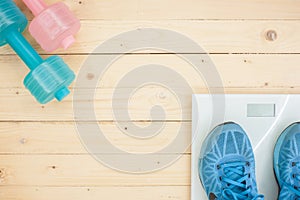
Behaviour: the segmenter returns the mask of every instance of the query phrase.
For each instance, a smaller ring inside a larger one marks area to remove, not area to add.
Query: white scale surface
[[[198,177],[198,159],[202,143],[207,135],[215,126],[228,121],[232,121],[238,123],[246,132],[250,139],[255,154],[256,168],[256,176],[259,192],[265,195],[265,200],[273,200],[277,199],[278,192],[278,188],[273,169],[273,150],[277,139],[282,131],[293,122],[300,121],[300,95],[266,95],[262,94],[256,95],[225,95],[225,105],[225,115],[219,119],[212,122],[213,109],[212,96],[208,94],[197,94],[193,96],[193,105],[192,109],[193,113],[192,124],[193,128],[192,155],[191,200],[205,200],[207,197]]]

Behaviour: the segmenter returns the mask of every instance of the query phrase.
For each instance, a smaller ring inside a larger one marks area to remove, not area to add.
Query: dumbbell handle
[[[6,35],[6,40],[14,50],[29,68],[31,70],[35,69],[38,66],[44,61],[28,42],[21,33],[16,30],[12,29],[14,30],[10,30]]]
[[[26,5],[32,12],[35,16],[36,16],[45,9],[47,8],[47,4],[42,0],[23,0],[23,1]]]

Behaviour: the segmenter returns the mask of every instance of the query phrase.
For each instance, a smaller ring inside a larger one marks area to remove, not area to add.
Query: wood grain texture
[[[138,98],[141,96],[135,96],[137,97],[130,100],[137,103],[130,104],[129,107],[123,107],[124,102],[128,102],[127,98],[122,98],[115,100],[117,101],[114,108],[112,106],[111,101],[113,90],[101,90],[97,98],[94,99],[96,121],[115,121],[113,114],[114,110],[118,109],[124,113],[128,111],[130,115],[130,119],[120,117],[117,119],[122,121],[126,120],[143,121],[155,120],[166,121],[170,120],[172,121],[191,120],[191,94],[182,89],[177,89],[177,94],[181,94],[184,98],[182,102],[183,105],[179,105],[176,96],[170,96],[162,99],[156,95],[161,91],[161,88],[152,88],[152,90],[147,90],[138,94],[145,98]],[[67,97],[62,103],[54,101],[46,105],[41,105],[37,103],[27,90],[13,89],[1,89],[0,102],[0,121],[74,121],[74,116],[73,103],[72,96]],[[263,94],[278,94],[299,93],[300,88],[273,88],[269,87],[265,88],[227,88],[224,93],[237,94],[254,94],[258,93]],[[155,105],[159,105],[163,107],[167,115],[165,116],[156,115],[152,117],[150,114],[151,108]],[[90,100],[83,97],[83,100],[77,100],[82,110],[84,110],[88,107]],[[85,118],[80,121],[95,121],[88,112],[83,112],[80,118]],[[207,89],[203,88],[193,90],[197,93],[207,93]],[[117,103],[119,102],[123,102],[122,104]],[[62,112],[57,112],[58,109]],[[85,90],[83,94],[87,91]],[[7,106],[9,101],[9,106]]]
[[[215,68],[222,80],[222,85],[226,88],[236,88],[240,87],[245,88],[291,88],[300,86],[300,81],[297,77],[300,72],[299,64],[300,58],[298,55],[285,54],[267,55],[257,55],[253,54],[247,55],[234,54],[226,55],[225,54],[209,56],[213,63],[210,67]],[[181,74],[186,80],[192,88],[203,88],[207,87],[204,82],[206,78],[201,77],[194,68],[193,66],[179,56],[173,55],[159,55],[124,55],[110,65],[106,67],[106,72],[100,78],[97,88],[104,89],[114,89],[120,80],[131,71],[147,64],[157,64],[165,66]],[[23,79],[29,71],[22,62],[15,56],[8,56],[0,56],[0,66],[5,73],[0,73],[0,89],[5,89],[9,88],[24,89]],[[93,55],[89,56],[81,55],[66,55],[62,57],[77,75],[81,74],[84,68],[88,68],[86,61],[90,59],[95,60],[95,64],[100,63],[102,59],[106,59],[110,55]],[[191,54],[188,56],[203,58],[203,63],[200,63],[198,71],[202,72],[204,66],[208,66],[208,57],[201,55]],[[120,88],[135,88],[138,86],[131,82],[126,82],[118,86]],[[85,74],[87,81],[96,78],[98,74],[89,74],[94,72],[92,70]],[[166,80],[170,83],[175,80],[166,76]],[[78,83],[76,88],[82,88]],[[90,89],[95,88],[90,85]],[[75,84],[71,86],[74,88]],[[89,85],[83,87],[87,88]]]
[[[177,161],[166,168],[155,172],[143,174],[133,174],[115,171],[101,164],[90,155],[17,155],[13,156],[7,155],[0,155],[1,180],[0,185],[5,186],[17,185],[28,186],[55,186],[59,185],[70,186],[140,186],[170,185],[176,186],[181,185],[190,186],[190,155],[182,155]],[[125,155],[107,155],[107,159],[117,159]],[[158,166],[162,160],[169,155],[162,155],[156,162]]]
[[[124,1],[114,0],[63,0],[80,19],[98,19],[119,20],[142,19],[151,20],[174,19],[188,19],[192,20],[197,19],[300,19],[299,9],[300,5],[299,1],[287,0],[277,0],[273,1],[265,0],[256,1],[248,0],[241,1],[237,0],[211,1],[203,0],[196,0],[176,1],[176,3],[171,0],[128,0]],[[19,6],[27,13],[30,18],[32,17],[20,0],[16,0]],[[58,1],[56,0],[48,0],[47,3],[51,4]]]
[[[85,148],[76,128],[76,124],[72,122],[0,122],[0,133],[1,137],[0,144],[0,155],[32,154],[37,155],[50,155],[57,154],[61,155],[78,154],[88,154],[88,152]],[[122,132],[126,126],[127,123],[123,123],[125,126],[122,131],[117,125],[117,123],[111,122],[101,122],[99,125],[103,133],[111,144],[125,151],[133,153],[150,153],[159,151],[174,140],[182,126],[186,133],[186,144],[190,144],[191,122],[166,122],[164,125],[162,130],[156,136],[146,140],[133,138]],[[145,126],[150,124],[152,122],[137,122],[141,126]],[[176,153],[190,153],[189,145],[187,151],[185,152],[176,151]],[[148,131],[155,133],[153,128]],[[98,142],[102,145],[105,143]],[[102,152],[94,152],[98,154]],[[125,129],[130,133],[130,130]]]
[[[155,199],[158,200],[182,200],[190,198],[189,195],[189,186],[134,186],[128,187],[124,186],[106,187],[44,187],[37,186],[35,187],[25,186],[4,186],[6,187],[0,186],[0,198],[3,198],[7,200],[52,200],[54,195],[56,200],[63,200],[67,198],[74,200],[83,200],[90,199],[88,200],[111,199],[128,199],[151,200]]]
[[[54,52],[57,54],[88,54],[92,52],[97,53],[118,53],[121,49],[128,51],[125,44],[137,38],[132,38],[122,41],[115,41],[111,43],[120,43],[121,47],[117,49],[102,51],[93,51],[97,46],[117,35],[126,32],[144,28],[152,28],[165,29],[182,34],[196,42],[199,45],[208,53],[300,53],[300,42],[298,38],[300,22],[299,20],[253,20],[249,21],[237,20],[239,21],[221,20],[200,21],[196,20],[176,20],[168,21],[164,20],[156,21],[126,21],[120,20],[116,21],[104,20],[88,20],[82,22],[82,27],[80,31],[76,36],[76,42],[67,51],[60,49]],[[168,36],[160,35],[161,39],[170,44],[169,46],[179,47],[186,50],[178,53],[200,53],[188,47],[186,43],[179,41],[175,43]],[[25,36],[39,53],[47,53],[43,51],[26,30]],[[6,46],[1,48],[0,54],[14,54],[10,47]],[[267,31],[275,31],[276,37],[273,41],[266,38]],[[152,52],[150,50],[145,52]]]

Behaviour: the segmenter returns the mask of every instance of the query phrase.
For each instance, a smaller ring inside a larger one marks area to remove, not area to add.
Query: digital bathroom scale
[[[273,170],[273,149],[278,137],[284,129],[294,122],[300,121],[300,95],[294,95],[244,94],[226,94],[228,95],[194,94],[192,102],[192,137],[191,182],[191,200],[203,200],[208,199],[199,179],[198,172],[198,161],[201,145],[207,135],[214,127],[225,122],[231,121],[239,124],[245,131],[249,137],[255,154],[256,172],[256,177],[259,193],[264,195],[266,200],[272,200],[277,199],[278,193],[278,187]]]

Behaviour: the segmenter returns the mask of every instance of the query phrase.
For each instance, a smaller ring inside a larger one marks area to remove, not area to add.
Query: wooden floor
[[[113,36],[126,31],[147,27],[164,28],[179,32],[193,39],[209,52],[220,74],[227,93],[300,93],[300,0],[192,0],[178,1],[172,0],[64,0],[82,21],[82,28],[77,37],[77,43],[66,51],[60,50],[54,54],[60,54],[76,73],[88,55],[96,46]],[[179,160],[169,167],[157,172],[137,175],[122,173],[106,167],[98,162],[87,153],[77,134],[73,116],[72,94],[61,103],[55,102],[40,106],[23,86],[23,78],[29,71],[8,46],[0,48],[0,200],[94,200],[103,199],[118,200],[122,199],[157,200],[190,200],[190,151],[185,152]],[[191,118],[179,119],[180,107],[171,99],[167,99],[167,122],[168,128],[165,135],[155,140],[137,141],[124,135],[115,126],[111,109],[111,94],[114,89],[114,82],[110,79],[117,80],[124,70],[136,65],[152,61],[173,66],[188,73],[188,66],[171,54],[146,54],[126,54],[114,67],[119,70],[112,71],[101,88],[101,95],[96,95],[96,113],[101,124],[108,133],[113,133],[110,139],[117,146],[128,151],[141,152],[153,151],[168,143],[182,122],[189,135],[191,127]],[[136,103],[129,108],[133,120],[144,122],[150,119],[149,109],[158,90],[149,88],[144,90],[135,98]],[[200,80],[191,84],[196,92],[206,92],[205,84]],[[44,58],[49,55],[42,51],[26,31],[25,35]],[[18,4],[31,20],[32,16],[21,2],[17,0]],[[182,108],[190,114],[192,105]],[[53,3],[57,0],[47,0],[46,3]],[[192,94],[185,94],[187,99]]]

